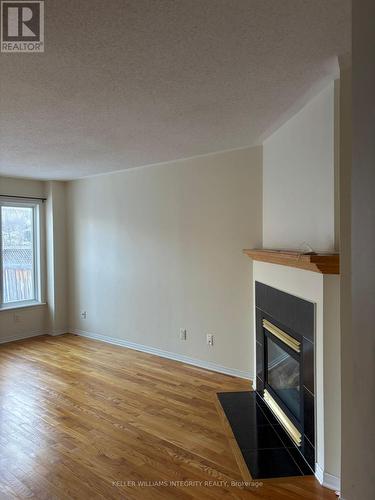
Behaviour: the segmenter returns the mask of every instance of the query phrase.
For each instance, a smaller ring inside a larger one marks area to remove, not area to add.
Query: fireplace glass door
[[[278,397],[295,417],[300,421],[300,365],[298,355],[294,357],[285,349],[281,347],[282,343],[275,342],[267,335],[267,357],[266,361],[267,375],[267,383]]]

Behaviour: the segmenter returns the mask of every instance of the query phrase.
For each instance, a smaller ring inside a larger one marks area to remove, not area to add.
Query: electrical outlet
[[[182,328],[180,330],[180,340],[185,341],[187,340],[187,330]]]
[[[211,348],[214,344],[214,335],[212,334],[207,334],[207,346],[208,344]]]
[[[80,315],[81,319],[82,319],[86,320],[87,318],[87,311],[81,311]]]
[[[21,321],[21,317],[18,313],[14,313],[13,317],[14,323],[19,323]]]

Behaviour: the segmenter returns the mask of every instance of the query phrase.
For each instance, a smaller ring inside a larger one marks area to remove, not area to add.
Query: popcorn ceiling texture
[[[336,56],[346,55],[350,49],[350,0],[89,0],[47,0],[46,5],[46,49],[44,54],[0,54],[0,175],[23,176],[44,179],[70,179],[258,144],[290,113],[294,106],[325,81],[331,79]]]

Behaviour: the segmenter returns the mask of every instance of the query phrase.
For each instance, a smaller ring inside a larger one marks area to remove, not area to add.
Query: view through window
[[[6,203],[1,205],[1,215],[0,219],[1,235],[1,266],[2,272],[1,289],[2,305],[6,306],[13,303],[37,301],[37,282],[36,278],[37,272],[36,237],[36,214],[37,206],[32,206]]]

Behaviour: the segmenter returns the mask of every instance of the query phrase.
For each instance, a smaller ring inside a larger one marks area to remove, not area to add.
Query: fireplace
[[[314,304],[256,281],[255,287],[256,305],[256,358],[257,372],[256,389],[259,394],[282,426],[286,430],[294,445],[312,469],[315,470],[315,429],[314,348],[315,310]]]
[[[266,378],[265,383],[268,388],[285,408],[299,421],[301,412],[300,409],[301,402],[300,393],[300,364],[299,355],[293,355],[285,344],[283,345],[274,338],[274,340],[267,334],[265,354],[266,352]]]

